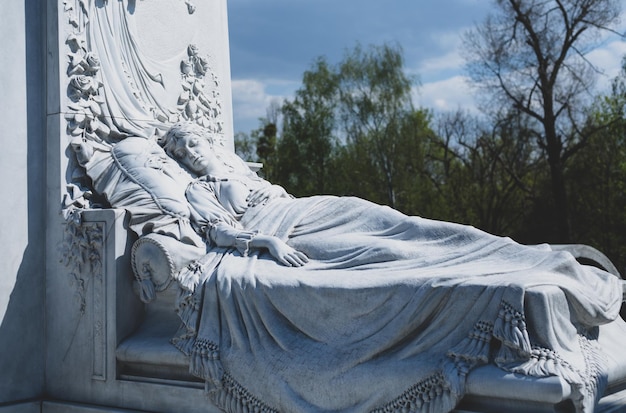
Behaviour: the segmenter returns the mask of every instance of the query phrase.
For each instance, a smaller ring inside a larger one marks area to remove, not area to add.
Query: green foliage
[[[576,241],[590,244],[601,250],[615,262],[620,269],[626,268],[626,90],[626,59],[624,59],[621,75],[614,80],[610,94],[602,97],[598,100],[591,115],[589,128],[597,131],[591,137],[586,148],[575,155],[568,170],[569,186],[572,201],[573,231]],[[596,125],[605,125],[600,129],[596,129]]]
[[[367,184],[386,189],[386,196],[380,200],[393,207],[397,207],[397,182],[402,164],[399,151],[407,141],[406,129],[408,125],[418,126],[411,119],[412,108],[411,95],[412,80],[403,72],[404,60],[400,49],[386,45],[373,46],[366,50],[358,46],[348,53],[338,68],[339,82],[339,108],[342,130],[345,135],[347,145],[353,146],[359,154],[369,158],[364,162],[372,166],[371,171],[378,174],[370,174]]]
[[[256,143],[255,147],[256,149],[257,161],[263,164],[264,168],[260,173],[266,177],[271,177],[274,172],[275,159],[276,155],[277,135],[277,129],[276,124],[266,119],[262,119],[262,127],[252,132],[252,137]]]
[[[591,60],[584,55],[592,49],[592,41],[600,33],[616,25],[620,14],[619,2],[614,0],[527,1],[523,0],[499,0],[494,2],[494,11],[485,21],[465,36],[464,50],[467,56],[469,75],[482,90],[489,103],[485,105],[498,112],[504,107],[510,107],[522,112],[535,121],[533,130],[537,145],[547,160],[554,210],[552,215],[556,224],[557,238],[562,242],[570,242],[570,225],[567,187],[564,174],[571,157],[585,146],[593,131],[582,127],[586,120],[584,109],[596,72]]]
[[[537,165],[541,163],[531,144],[530,137],[524,118],[519,112],[511,112],[500,117],[496,124],[489,129],[485,123],[466,113],[458,112],[441,116],[439,122],[437,143],[431,155],[431,174],[441,197],[438,218],[469,223],[495,234],[510,235],[519,235],[523,228],[526,213],[532,201],[537,179]]]
[[[243,132],[238,132],[234,137],[234,141],[235,151],[238,156],[247,161],[253,162],[257,161],[256,152],[257,152],[256,147],[256,139]]]
[[[282,136],[277,145],[276,163],[273,167],[274,172],[270,177],[277,183],[282,185],[296,196],[327,192],[326,186],[332,175],[329,161],[336,144],[335,130],[336,122],[335,114],[337,85],[337,75],[322,57],[315,62],[313,69],[304,73],[302,88],[296,92],[293,102],[285,101],[281,109],[283,119]]]
[[[400,47],[385,45],[366,48],[359,46],[346,52],[344,59],[336,66],[332,66],[323,58],[319,58],[310,70],[304,73],[302,88],[297,91],[293,101],[285,101],[281,109],[282,119],[282,134],[277,144],[277,156],[272,179],[296,195],[307,195],[319,193],[333,193],[343,195],[356,195],[412,213],[419,211],[420,199],[431,185],[424,175],[425,143],[433,136],[428,112],[414,109],[411,98],[413,80],[403,72],[404,61]]]
[[[261,161],[266,161],[270,159],[273,155],[276,149],[276,144],[277,128],[274,123],[267,123],[263,128],[262,132],[257,140],[256,148],[256,152],[258,156]]]
[[[317,194],[353,195],[391,206],[407,214],[470,224],[492,233],[510,236],[523,243],[559,242],[559,210],[554,202],[554,181],[545,145],[537,128],[537,118],[522,108],[503,106],[488,119],[462,112],[434,114],[429,110],[414,107],[411,98],[416,81],[404,73],[402,51],[397,47],[385,45],[350,49],[336,66],[319,57],[305,74],[302,85],[292,100],[286,100],[271,113],[249,137],[240,136],[238,149],[264,163],[263,173],[267,179],[283,186],[296,197]],[[597,100],[593,107],[580,107],[586,118],[562,132],[564,136],[577,136],[569,150],[561,153],[562,160],[568,160],[561,166],[571,211],[571,237],[573,242],[593,245],[603,251],[622,269],[626,266],[626,89],[626,59],[623,73],[615,80],[611,93]]]

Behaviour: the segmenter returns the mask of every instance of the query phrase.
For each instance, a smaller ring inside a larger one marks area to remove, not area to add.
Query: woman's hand
[[[261,235],[256,235],[251,242],[252,242],[254,247],[262,247],[267,248],[270,253],[277,261],[286,266],[299,267],[305,265],[308,261],[308,257],[303,253],[294,249],[278,238],[277,237]]]
[[[271,255],[284,265],[288,266],[299,267],[304,265],[308,262],[308,258],[305,254],[301,252],[296,250],[277,238],[273,239],[277,241],[269,244],[268,249]]]
[[[251,192],[246,199],[249,207],[253,207],[259,204],[262,204],[272,199],[282,197],[287,197],[289,196],[285,190],[281,186],[277,185],[265,186],[267,187],[260,188]]]

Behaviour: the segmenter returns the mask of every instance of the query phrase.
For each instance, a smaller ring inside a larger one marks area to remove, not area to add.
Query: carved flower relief
[[[209,66],[207,61],[202,58],[198,58],[195,63],[196,63],[196,72],[204,76],[207,72],[209,70]]]
[[[187,50],[188,56],[192,57],[197,56],[198,56],[198,49],[197,45],[193,44],[189,44]]]
[[[80,52],[70,54],[70,64],[68,68],[68,73],[71,77],[68,86],[68,97],[74,102],[68,105],[70,111],[64,116],[68,123],[68,130],[72,136],[90,137],[96,138],[95,134],[99,131],[107,131],[110,130],[97,119],[102,115],[102,110],[101,106],[105,101],[99,94],[99,89],[104,85],[97,79],[96,75],[100,69],[100,61],[97,55],[91,51],[84,54]]]
[[[87,98],[91,96],[97,95],[98,89],[103,85],[99,80],[92,76],[86,75],[74,75],[70,80],[68,87],[68,94],[71,99],[75,101],[83,98]]]
[[[75,103],[68,104],[70,111],[64,115],[67,122],[68,131],[72,137],[79,137],[88,138],[98,141],[98,134],[106,136],[110,131],[109,127],[100,121],[99,117],[102,113],[101,104],[105,101],[99,96],[91,96],[90,99],[80,99]]]
[[[75,212],[76,217],[66,221],[64,239],[60,247],[60,262],[66,266],[70,271],[70,282],[75,285],[78,301],[80,305],[80,313],[84,314],[86,310],[87,298],[87,286],[89,278],[93,276],[101,277],[102,267],[103,229],[101,223],[83,223],[79,217],[81,211]]]
[[[187,49],[187,53],[189,57],[187,61],[181,61],[181,70],[184,76],[190,75],[194,75],[197,77],[202,77],[208,72],[210,68],[207,60],[199,55],[198,48],[195,44],[190,44]]]
[[[215,127],[216,121],[220,114],[220,106],[217,101],[208,97],[204,91],[204,83],[199,79],[195,79],[190,82],[187,81],[182,83],[183,91],[179,96],[178,105],[184,119],[195,121],[205,127],[210,127],[214,132],[218,132],[222,129]]]
[[[70,33],[66,39],[66,43],[70,49],[72,53],[76,53],[80,50],[86,50],[85,39],[81,37],[76,35],[75,33]]]
[[[190,44],[187,49],[188,59],[182,60],[180,66],[183,79],[182,84],[183,90],[178,99],[178,108],[181,114],[182,118],[193,121],[214,132],[221,132],[223,129],[222,124],[218,119],[221,114],[221,106],[219,97],[219,93],[215,88],[219,86],[215,75],[211,73],[209,64],[207,59],[200,56],[196,45]],[[210,76],[212,88],[207,92],[205,89],[206,75]]]
[[[85,75],[94,76],[100,69],[100,61],[96,54],[92,52],[87,52],[84,56],[79,53],[71,54],[69,55],[70,59],[70,64],[68,68],[68,75]]]
[[[65,6],[64,10],[66,13],[68,17],[68,21],[74,28],[78,29],[79,27],[79,19],[73,9],[73,6],[69,5],[68,2],[64,2]]]
[[[103,246],[103,237],[101,224],[95,223],[85,223],[78,219],[75,219],[66,221],[66,227],[65,236],[61,248],[62,255],[61,262],[68,267],[73,266],[76,274],[94,274],[102,265],[101,251]]]
[[[199,56],[196,56],[194,60],[194,64],[196,73],[200,76],[204,76],[207,72],[209,70],[209,66],[207,61],[203,58]]]
[[[181,71],[183,74],[183,76],[186,76],[191,74],[193,69],[193,64],[188,60],[185,60],[181,61]]]

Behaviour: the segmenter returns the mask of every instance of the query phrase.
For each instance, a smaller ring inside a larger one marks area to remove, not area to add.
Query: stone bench
[[[570,385],[559,377],[533,378],[504,371],[491,364],[474,369],[468,376],[466,384],[466,394],[459,406],[460,411],[477,412],[548,412],[569,411]],[[116,354],[124,378],[134,380],[144,380],[149,379],[167,382],[176,382],[180,385],[191,386],[202,386],[201,380],[189,374],[187,357],[174,347],[169,341],[177,330],[177,320],[162,320],[160,311],[155,311],[147,316],[146,320],[138,330],[119,345]],[[599,342],[609,360],[607,396],[626,390],[626,362],[618,357],[623,355],[626,341],[626,324],[621,318],[600,328]]]
[[[203,387],[202,381],[188,372],[188,358],[170,343],[170,339],[176,332],[180,324],[177,315],[173,312],[178,286],[171,284],[165,289],[157,293],[154,301],[147,305],[144,320],[135,332],[121,341],[116,350],[118,373],[124,380],[148,381],[174,385],[199,388]],[[569,399],[572,392],[569,384],[558,377],[534,378],[506,372],[492,365],[486,365],[472,370],[467,379],[465,396],[458,407],[458,412],[552,412],[569,411],[571,406]],[[609,361],[608,384],[605,396],[612,397],[624,391],[626,398],[626,357],[623,357],[626,340],[626,323],[621,318],[599,328],[599,342]],[[596,250],[585,246],[568,247],[562,246],[554,249],[567,249],[579,256],[615,273],[618,273],[607,258]]]

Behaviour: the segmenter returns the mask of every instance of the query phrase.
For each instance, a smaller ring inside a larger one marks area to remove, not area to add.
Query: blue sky
[[[463,70],[464,61],[460,56],[461,35],[470,28],[483,21],[492,5],[490,0],[229,0],[228,5],[234,122],[234,132],[247,132],[259,126],[258,118],[263,117],[270,102],[292,97],[301,84],[301,76],[318,56],[324,56],[333,64],[340,61],[345,51],[360,43],[365,46],[372,44],[398,43],[404,51],[407,72],[418,77],[420,83],[413,98],[416,105],[438,110],[473,109],[474,104]],[[621,57],[626,54],[626,40],[613,37],[605,40],[600,48],[591,54],[590,59],[605,70],[606,75],[600,79],[599,86],[604,85],[618,73]],[[626,31],[626,13],[620,26],[622,32]]]

